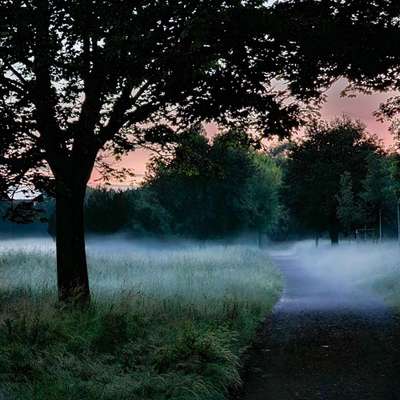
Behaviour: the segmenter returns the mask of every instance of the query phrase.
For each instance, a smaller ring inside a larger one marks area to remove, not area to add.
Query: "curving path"
[[[396,324],[389,310],[379,298],[369,293],[356,292],[349,287],[334,285],[310,273],[309,269],[293,256],[272,254],[273,259],[283,272],[286,283],[282,298],[275,308],[271,318],[267,321],[256,345],[250,355],[252,367],[248,370],[242,400],[312,400],[316,399],[339,400],[385,400],[400,399],[400,371],[397,363],[398,343]]]

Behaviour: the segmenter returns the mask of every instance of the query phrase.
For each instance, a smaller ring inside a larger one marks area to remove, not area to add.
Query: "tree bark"
[[[57,182],[56,195],[56,237],[58,292],[60,302],[86,304],[90,302],[90,294],[86,256],[84,226],[84,203],[86,188],[86,184],[67,184],[64,182]]]

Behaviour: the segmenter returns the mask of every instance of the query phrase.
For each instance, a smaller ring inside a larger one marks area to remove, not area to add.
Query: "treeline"
[[[345,118],[330,123],[316,122],[310,124],[299,140],[287,142],[264,151],[241,130],[233,130],[220,134],[211,140],[199,129],[191,129],[181,135],[179,143],[170,154],[154,158],[148,169],[147,177],[139,188],[119,191],[104,188],[90,189],[85,204],[85,216],[86,230],[91,233],[108,234],[124,231],[137,236],[175,236],[199,239],[227,238],[249,232],[266,235],[273,240],[282,240],[328,236],[333,243],[338,243],[340,237],[377,238],[397,235],[397,209],[400,196],[400,157],[395,151],[385,152],[376,136],[369,135],[362,123]],[[50,218],[50,228],[54,223],[54,218]]]
[[[174,235],[202,239],[224,238],[246,232],[270,233],[274,230],[280,214],[279,192],[281,185],[281,170],[270,156],[256,151],[254,145],[244,132],[233,130],[217,136],[211,142],[200,129],[191,129],[182,135],[179,144],[169,156],[154,159],[149,168],[146,181],[136,190],[118,191],[103,189],[93,189],[89,191],[85,206],[85,218],[87,231],[95,233],[110,233],[125,231],[138,235]]]
[[[384,234],[391,237],[397,230],[397,222],[396,215],[398,199],[400,195],[399,176],[399,156],[396,151],[390,152],[384,151],[377,137],[367,134],[364,124],[346,118],[330,123],[315,123],[308,127],[301,141],[292,145],[286,155],[280,155],[284,173],[284,183],[282,189],[282,201],[290,216],[288,230],[291,234],[295,231],[314,236],[318,238],[328,233],[332,243],[338,243],[340,235],[347,237],[351,236],[365,238],[382,238]]]

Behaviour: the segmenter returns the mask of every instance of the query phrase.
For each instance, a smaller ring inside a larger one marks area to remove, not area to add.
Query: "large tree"
[[[83,205],[86,188],[96,161],[107,150],[117,155],[133,149],[138,144],[158,143],[164,145],[173,140],[175,132],[185,125],[206,119],[213,119],[221,123],[253,124],[267,133],[286,134],[296,123],[297,106],[290,103],[284,93],[274,91],[272,84],[284,65],[281,46],[268,33],[270,15],[262,0],[205,1],[99,0],[0,0],[0,124],[2,132],[7,132],[3,147],[8,154],[4,165],[9,185],[38,185],[54,191],[56,198],[56,229],[58,286],[60,299],[67,300],[76,296],[86,302],[90,295],[84,242]],[[102,157],[103,171],[109,172]],[[163,124],[175,127],[174,132]]]

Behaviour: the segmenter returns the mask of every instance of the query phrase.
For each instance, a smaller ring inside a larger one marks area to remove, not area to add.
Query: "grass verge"
[[[154,251],[141,250],[118,252],[119,256],[109,257],[110,252],[90,252],[90,271],[94,301],[90,308],[84,311],[61,309],[55,303],[54,256],[51,251],[36,251],[22,252],[7,248],[0,253],[0,387],[6,398],[22,400],[29,399],[56,400],[174,399],[223,400],[230,387],[240,384],[239,368],[241,354],[250,342],[259,323],[270,310],[281,292],[281,278],[264,253],[255,249],[237,246],[227,248],[215,246],[210,248]]]
[[[374,290],[382,296],[388,305],[390,305],[399,316],[400,314],[400,272],[393,272],[386,275],[377,277],[372,286]]]

